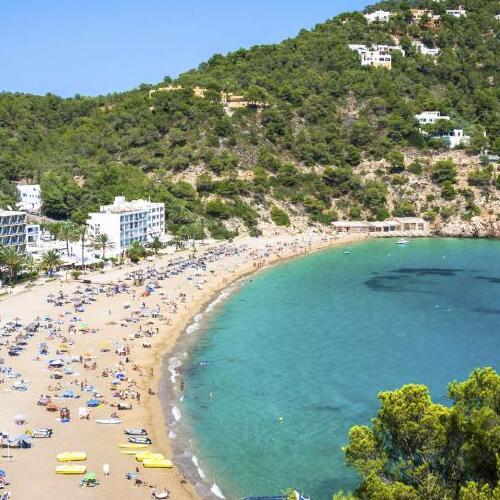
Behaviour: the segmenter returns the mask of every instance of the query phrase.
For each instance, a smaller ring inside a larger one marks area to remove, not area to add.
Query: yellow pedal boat
[[[173,465],[171,461],[164,458],[162,459],[158,459],[152,458],[154,459],[145,459],[143,462],[143,466],[146,468],[171,468],[174,466]]]
[[[56,458],[58,462],[59,462],[82,461],[87,459],[87,454],[84,452],[65,452],[58,454]]]
[[[68,475],[77,474],[85,474],[86,472],[86,466],[84,465],[67,464],[65,465],[61,465],[56,467],[55,472],[58,474],[64,474]]]
[[[124,444],[120,444],[117,446],[121,449],[138,450],[149,448],[148,447],[150,446],[147,444],[127,443],[122,443]]]
[[[166,458],[161,454],[157,453],[154,453],[150,451],[144,451],[136,454],[135,457],[137,461],[142,462],[143,460],[150,459],[162,459]]]

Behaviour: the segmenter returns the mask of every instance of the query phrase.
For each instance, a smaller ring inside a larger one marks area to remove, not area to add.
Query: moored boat
[[[111,425],[116,424],[120,424],[124,422],[120,419],[98,419],[94,421],[98,424]]]
[[[135,436],[147,436],[148,432],[144,429],[125,429],[124,432],[126,435]]]
[[[149,437],[145,436],[132,436],[128,438],[129,443],[140,444],[148,445],[152,444],[152,440]]]

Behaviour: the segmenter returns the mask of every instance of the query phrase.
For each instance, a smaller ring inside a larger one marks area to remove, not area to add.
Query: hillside
[[[445,234],[500,234],[500,176],[497,164],[490,164],[483,153],[500,154],[500,120],[498,75],[500,52],[496,0],[492,0],[386,1],[367,8],[367,13],[380,9],[393,13],[388,22],[368,23],[361,13],[342,14],[277,45],[256,46],[213,58],[176,79],[108,96],[63,99],[53,95],[0,94],[0,207],[16,202],[13,183],[26,180],[41,182],[46,216],[84,221],[87,212],[119,195],[149,197],[166,203],[169,229],[180,236],[198,236],[204,231],[220,238],[247,231],[255,235],[272,220],[285,225],[289,216],[293,224],[327,223],[339,217],[381,219],[394,215],[423,215]],[[392,52],[392,68],[362,67],[359,56],[348,44],[373,44],[398,45],[406,53]],[[451,152],[433,134],[459,128],[471,137],[469,146]],[[451,120],[420,130],[414,114],[432,110],[439,111]],[[440,51],[436,57],[422,54],[414,45],[415,40]],[[456,18],[445,12],[463,6],[467,17]],[[416,22],[414,8],[432,11]],[[436,23],[429,20],[430,14],[441,17]]]

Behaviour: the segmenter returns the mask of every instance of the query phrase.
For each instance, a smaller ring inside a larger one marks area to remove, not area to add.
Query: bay
[[[184,424],[189,431],[191,444],[210,484],[216,482],[227,498],[240,498],[245,495],[276,494],[288,487],[298,488],[315,499],[328,499],[338,489],[353,490],[359,481],[355,472],[345,466],[341,447],[347,443],[350,426],[368,423],[378,409],[377,392],[398,388],[407,383],[420,383],[428,386],[435,401],[447,404],[446,387],[451,380],[466,378],[475,367],[492,366],[498,369],[500,346],[500,241],[485,240],[422,239],[401,247],[393,240],[380,240],[354,245],[350,248],[340,247],[281,264],[248,279],[208,317],[191,347],[185,367],[185,389],[182,407]]]

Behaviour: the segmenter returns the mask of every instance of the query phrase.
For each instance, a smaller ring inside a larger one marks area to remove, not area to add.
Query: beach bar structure
[[[14,248],[19,254],[26,254],[26,242],[27,238],[26,231],[26,213],[19,211],[0,210],[0,246],[7,248]]]
[[[402,218],[403,217],[382,221],[376,221],[372,222],[366,221],[338,221],[331,223],[336,233],[345,234],[365,234],[368,236],[425,236],[429,235],[429,226],[428,222],[421,218],[415,217],[410,217]]]

